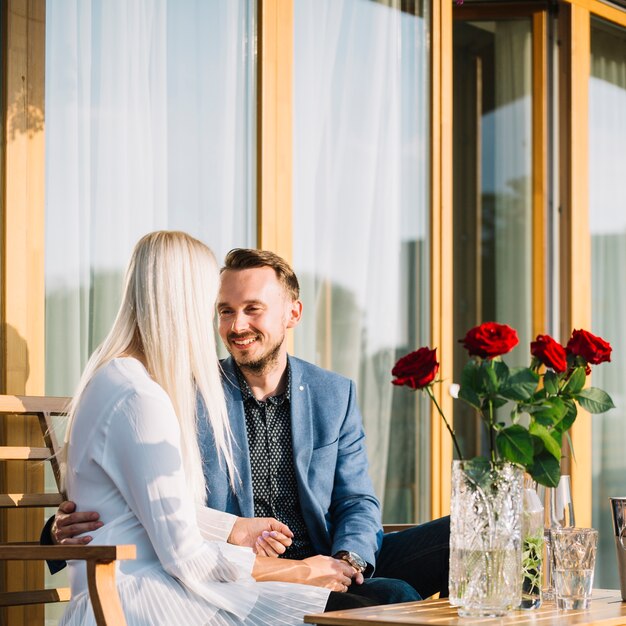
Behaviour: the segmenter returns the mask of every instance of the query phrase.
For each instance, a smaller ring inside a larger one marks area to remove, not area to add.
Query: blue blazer
[[[291,372],[291,416],[295,469],[302,512],[314,548],[318,554],[331,555],[340,550],[355,551],[373,566],[383,535],[379,502],[375,496],[369,475],[362,419],[357,406],[355,384],[350,380],[294,357],[289,357]],[[235,492],[231,489],[226,469],[218,457],[212,433],[205,420],[200,420],[199,436],[207,487],[207,506],[240,516],[253,517],[254,512],[250,465],[243,400],[235,372],[234,360],[230,357],[222,361],[223,379],[228,413],[235,444],[234,460],[238,475]]]

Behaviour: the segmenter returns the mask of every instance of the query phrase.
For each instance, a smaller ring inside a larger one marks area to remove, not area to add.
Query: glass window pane
[[[255,138],[254,1],[217,2],[136,0],[126,3],[91,0],[76,3],[49,1],[46,10],[46,316],[47,394],[71,395],[86,359],[103,337],[119,304],[122,274],[135,241],[146,232],[162,228],[186,230],[211,246],[220,260],[230,247],[255,245]]]
[[[486,321],[505,323],[517,329],[520,343],[505,360],[512,365],[528,364],[528,345],[531,340],[532,268],[532,33],[530,19],[456,22],[454,28],[454,299],[454,338],[460,340],[471,327]],[[485,453],[485,442],[481,441],[482,432],[471,408],[458,401],[455,405],[455,425],[465,457]],[[455,342],[455,380],[460,381],[460,373],[469,356],[461,344]]]
[[[626,316],[626,291],[623,284],[626,271],[626,184],[624,180],[626,167],[626,31],[594,19],[591,31],[591,74],[589,84],[589,215],[591,239],[592,305],[592,331],[609,341],[613,348],[610,364],[593,368],[592,385],[608,391],[617,407],[606,414],[592,416],[593,444],[592,524],[600,531],[594,586],[601,588],[619,588],[613,533],[608,501],[608,496],[623,496],[625,492],[626,404],[624,393],[624,380],[626,376],[626,337],[623,329]]]
[[[417,405],[420,396],[392,387],[390,370],[398,357],[429,342],[428,296],[429,106],[428,46],[429,18],[420,2],[376,2],[369,0],[300,0],[294,4],[294,262],[301,281],[305,315],[295,337],[297,355],[356,380],[367,435],[372,477],[387,521],[429,519],[429,405]]]

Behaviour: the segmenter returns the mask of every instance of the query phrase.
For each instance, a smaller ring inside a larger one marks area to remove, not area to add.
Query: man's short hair
[[[278,280],[284,288],[292,300],[298,300],[300,291],[299,284],[297,277],[290,265],[282,258],[273,252],[265,250],[236,248],[226,254],[224,265],[219,272],[222,273],[227,270],[240,270],[264,267],[271,267],[275,272]]]

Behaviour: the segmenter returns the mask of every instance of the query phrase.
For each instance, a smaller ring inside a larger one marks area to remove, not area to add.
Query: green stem
[[[491,457],[492,462],[496,462],[495,449],[494,433],[493,422],[493,403],[491,399],[489,399],[489,437]]]
[[[490,396],[488,401],[489,409],[488,427],[489,433],[489,442],[491,459],[495,464],[496,458],[495,452],[494,429],[493,402]],[[489,366],[493,369],[495,368],[493,358],[490,362]]]
[[[464,460],[454,432],[452,429],[445,416],[434,395],[430,386],[427,386],[425,389],[433,402],[444,423],[452,438],[453,443],[458,456],[459,460]]]

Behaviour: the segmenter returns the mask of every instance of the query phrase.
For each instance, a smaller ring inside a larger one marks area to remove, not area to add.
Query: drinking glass
[[[551,529],[551,533],[553,560],[553,575],[557,605],[558,609],[587,609],[590,604],[598,536],[598,531],[590,528],[557,528]]]
[[[554,599],[554,584],[552,575],[553,563],[551,543],[551,532],[553,529],[574,527],[575,523],[574,511],[571,493],[570,475],[562,475],[556,488],[547,489],[548,511],[546,522],[548,526],[545,531],[544,536],[544,540],[546,551],[545,568],[545,586],[542,594],[544,599],[549,600]]]

